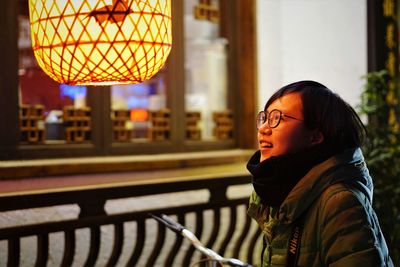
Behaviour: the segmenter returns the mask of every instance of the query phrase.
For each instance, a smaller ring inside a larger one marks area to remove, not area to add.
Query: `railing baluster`
[[[235,229],[236,224],[237,216],[236,206],[231,206],[230,209],[230,218],[229,227],[225,237],[218,252],[220,255],[224,255],[225,253],[225,251],[229,243],[233,236]]]
[[[239,237],[236,242],[235,246],[233,250],[233,257],[235,258],[239,258],[239,255],[242,244],[249,232],[250,227],[251,223],[251,218],[245,214],[245,219],[246,217],[245,223],[242,229],[242,231]]]
[[[212,209],[214,217],[213,218],[213,226],[210,237],[208,241],[205,246],[208,248],[212,249],[213,246],[217,238],[220,228],[220,209],[218,208]],[[199,260],[203,260],[205,257],[202,255]],[[201,266],[205,266],[204,262]]]
[[[61,267],[64,267],[71,266],[73,261],[75,250],[75,231],[73,230],[69,230],[71,231],[65,231],[64,234],[64,252],[63,259],[61,265]]]
[[[89,267],[90,266],[94,266],[97,259],[99,253],[100,243],[100,228],[96,226],[97,227],[91,227],[90,230],[90,245],[89,254],[85,264],[85,266]]]
[[[211,234],[209,239],[207,243],[206,242],[206,247],[211,248],[213,247],[215,241],[216,241],[220,228],[220,209],[218,208],[213,210],[213,216],[214,214],[213,222],[213,226]]]
[[[260,226],[259,228],[257,224],[257,229],[250,240],[250,242],[248,246],[247,257],[247,262],[250,264],[254,263],[253,262],[253,250],[259,237],[260,237],[261,231]]]
[[[133,266],[135,266],[139,259],[143,249],[146,236],[146,234],[145,219],[141,219],[137,220],[136,242],[134,250],[131,257],[128,262],[126,266],[128,267]]]
[[[166,267],[174,266],[173,263],[173,262],[175,258],[178,253],[183,241],[183,236],[177,234],[175,242],[170,252],[164,265]],[[178,216],[178,221],[181,225],[185,225],[185,217],[183,213],[179,213]]]
[[[201,240],[201,238],[203,230],[203,210],[199,210],[195,212],[196,216],[196,223],[195,234],[198,239]],[[183,266],[190,266],[190,262],[192,257],[195,250],[194,246],[191,245],[188,250],[184,258],[182,267]]]
[[[42,234],[37,236],[37,257],[35,266],[37,267],[46,266],[48,258],[49,239],[48,234]]]
[[[158,229],[156,242],[154,246],[153,250],[150,255],[147,262],[146,267],[154,267],[155,265],[156,260],[164,244],[165,235],[166,231],[166,227],[163,225],[159,223],[158,224]]]
[[[115,224],[114,225],[114,243],[113,250],[111,254],[110,258],[106,266],[110,266],[111,267],[115,266],[120,256],[122,249],[124,237],[124,234],[123,223],[117,223]]]
[[[18,238],[13,238],[8,240],[8,259],[7,266],[10,267],[19,266],[20,258],[20,239]]]

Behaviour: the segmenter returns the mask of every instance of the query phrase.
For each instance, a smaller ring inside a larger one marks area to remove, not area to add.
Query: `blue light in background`
[[[139,84],[117,85],[112,85],[112,93],[113,97],[117,97],[124,100],[126,104],[129,109],[148,109],[149,105],[149,95],[151,95],[152,87],[145,82]]]
[[[62,98],[67,97],[72,98],[70,99],[74,100],[76,95],[86,95],[87,86],[74,86],[63,84],[61,84],[60,87],[60,94]]]
[[[150,86],[145,83],[138,83],[140,84],[128,85],[127,85],[129,92],[130,90],[132,94],[139,96],[148,96],[150,92]]]
[[[137,97],[131,96],[127,101],[128,108],[131,109],[148,109],[149,105],[149,99],[147,98],[141,97]]]

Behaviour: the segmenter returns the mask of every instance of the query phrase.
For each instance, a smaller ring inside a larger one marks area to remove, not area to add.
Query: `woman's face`
[[[258,129],[258,142],[261,155],[260,161],[266,160],[272,156],[277,156],[298,151],[312,145],[313,143],[313,135],[314,131],[306,128],[303,121],[296,120],[285,116],[282,116],[280,123],[276,128],[270,128],[267,121]],[[294,92],[283,96],[271,103],[267,110],[269,112],[275,109],[282,111],[283,114],[302,120],[304,119],[302,102],[300,94],[296,92]]]

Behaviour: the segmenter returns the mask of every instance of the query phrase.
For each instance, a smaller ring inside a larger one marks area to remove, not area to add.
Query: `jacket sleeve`
[[[322,223],[320,230],[320,244],[321,260],[327,266],[335,267],[344,266],[356,266],[360,267],[373,266],[394,266],[388,254],[388,250],[376,216],[366,196],[358,191],[349,189],[340,191],[326,198],[319,216]]]

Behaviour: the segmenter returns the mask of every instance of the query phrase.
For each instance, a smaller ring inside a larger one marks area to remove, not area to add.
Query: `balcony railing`
[[[251,181],[247,174],[209,176],[173,180],[169,179],[136,183],[124,183],[105,186],[74,188],[70,190],[54,190],[22,194],[4,194],[0,196],[0,215],[21,210],[25,211],[36,208],[78,205],[79,214],[74,218],[50,221],[46,220],[38,223],[22,223],[16,226],[12,225],[0,226],[0,251],[3,250],[0,262],[9,266],[23,266],[25,258],[30,257],[35,266],[193,266],[203,257],[184,240],[156,222],[148,215],[164,213],[171,216],[181,224],[187,226],[208,247],[227,257],[234,257],[255,265],[259,263],[258,251],[260,232],[258,227],[246,214],[248,197],[227,197],[228,188],[245,186]],[[125,205],[141,206],[145,208],[124,212],[110,212],[105,204],[114,201],[127,201]],[[163,207],[152,207],[143,205],[148,197],[152,197],[160,202],[166,202]],[[179,204],[170,206],[165,194],[182,196]],[[199,194],[206,195],[205,199],[193,203]],[[56,246],[58,249],[59,259],[52,254]]]

